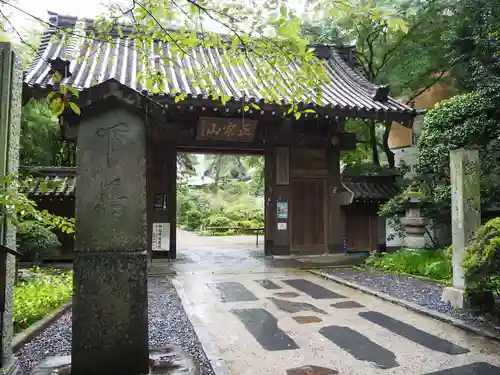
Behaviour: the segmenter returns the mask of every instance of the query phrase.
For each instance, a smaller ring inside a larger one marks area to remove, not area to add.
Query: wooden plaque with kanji
[[[257,121],[255,120],[233,118],[201,117],[199,120],[197,130],[197,140],[227,141],[228,142],[252,142],[254,138],[257,125]]]

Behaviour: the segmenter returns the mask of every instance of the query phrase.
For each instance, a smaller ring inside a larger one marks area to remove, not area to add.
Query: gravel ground
[[[333,269],[323,270],[324,272],[357,284],[389,295],[451,316],[461,320],[469,324],[485,328],[500,333],[500,315],[480,315],[469,310],[456,308],[452,308],[447,304],[441,301],[441,297],[443,289],[442,285],[406,276],[393,275],[374,270],[365,270],[346,268]]]
[[[157,347],[166,344],[174,344],[180,346],[192,355],[197,361],[202,369],[201,375],[213,375],[214,373],[189,320],[186,315],[176,291],[169,278],[150,278],[148,283],[149,297],[149,341],[150,347]],[[71,310],[50,326],[39,336],[19,350],[16,354],[19,358],[23,374],[28,375],[33,367],[45,357],[57,355],[69,355],[71,351]]]

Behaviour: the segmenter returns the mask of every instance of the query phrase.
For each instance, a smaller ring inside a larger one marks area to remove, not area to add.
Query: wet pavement
[[[238,375],[293,375],[346,374],[485,375],[500,374],[500,343],[495,343],[381,300],[297,269],[297,261],[289,259],[274,261],[264,258],[262,249],[255,249],[254,238],[250,237],[246,245],[243,238],[236,244],[217,247],[217,238],[194,238],[196,243],[186,245],[178,254],[182,257],[172,264],[178,274],[172,279],[185,307],[204,330],[227,364],[231,374]]]
[[[294,259],[270,259],[265,257],[263,243],[256,247],[255,240],[255,236],[199,236],[194,233],[178,229],[177,232],[177,258],[172,264],[176,272],[180,274],[221,273],[260,272],[267,272],[276,269],[290,268],[293,269],[301,267],[304,264]]]
[[[265,257],[264,252],[263,241],[259,241],[259,247],[255,243],[255,236],[199,236],[192,232],[177,229],[177,259],[171,264],[174,271],[181,274],[214,273],[232,273],[249,272],[253,273],[260,272],[272,272],[280,269],[319,268],[344,264],[359,264],[365,256],[352,256],[346,257],[342,254],[323,255],[311,257]],[[155,263],[162,264],[161,260]]]

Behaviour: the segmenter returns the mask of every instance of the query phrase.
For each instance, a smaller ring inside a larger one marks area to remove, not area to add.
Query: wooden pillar
[[[156,139],[151,145],[151,175],[149,179],[149,208],[148,230],[149,248],[153,258],[176,258],[176,177],[177,171],[175,146],[173,143]]]
[[[166,157],[165,172],[168,178],[167,187],[167,205],[168,217],[170,225],[170,255],[171,259],[177,259],[177,238],[176,234],[177,220],[177,199],[176,201],[177,193],[177,154],[175,144],[168,144],[166,151]]]
[[[339,195],[341,188],[340,161],[340,152],[338,148],[334,146],[331,146],[326,149],[328,176],[327,198],[328,220],[327,228],[328,248],[328,253],[339,253],[343,252],[343,248],[344,224],[340,206]]]
[[[266,256],[273,255],[274,237],[274,229],[276,225],[275,215],[276,217],[276,208],[273,197],[273,193],[275,188],[275,147],[268,147],[265,149],[264,160],[265,161],[264,168],[264,182],[265,190],[264,194],[265,202],[265,228],[264,251]]]
[[[265,226],[266,230],[265,255],[286,255],[290,254],[290,219],[289,215],[290,199],[289,166],[289,148],[285,147],[277,147],[271,146],[265,150],[266,186],[265,192],[266,208],[266,219]]]

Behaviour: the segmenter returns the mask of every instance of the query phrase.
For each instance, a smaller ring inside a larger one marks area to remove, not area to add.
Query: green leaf
[[[295,118],[296,120],[301,119],[299,118],[303,115],[302,114],[301,112],[295,112]]]
[[[70,107],[71,109],[75,114],[80,115],[81,113],[81,111],[79,107],[76,103],[72,102],[69,102]]]
[[[68,90],[76,97],[78,98],[79,97],[79,93],[78,89],[70,85],[67,85]]]
[[[122,38],[123,40],[124,34],[121,26],[118,22],[117,25],[117,30],[119,34],[120,38]]]
[[[288,13],[288,10],[285,4],[282,4],[280,8],[280,13],[283,18],[286,18]]]
[[[61,73],[56,71],[55,73],[54,71],[53,77],[56,83],[57,82],[61,82],[63,77],[62,77]]]
[[[58,98],[55,98],[51,103],[52,111],[55,116],[59,116],[63,113],[64,109],[64,105],[62,100],[59,96]]]
[[[55,91],[51,91],[47,96],[47,99],[49,102],[52,101],[55,97],[59,95],[59,93]]]
[[[239,39],[236,35],[234,36],[233,36],[232,40],[231,47],[233,50],[237,50],[239,45]]]

